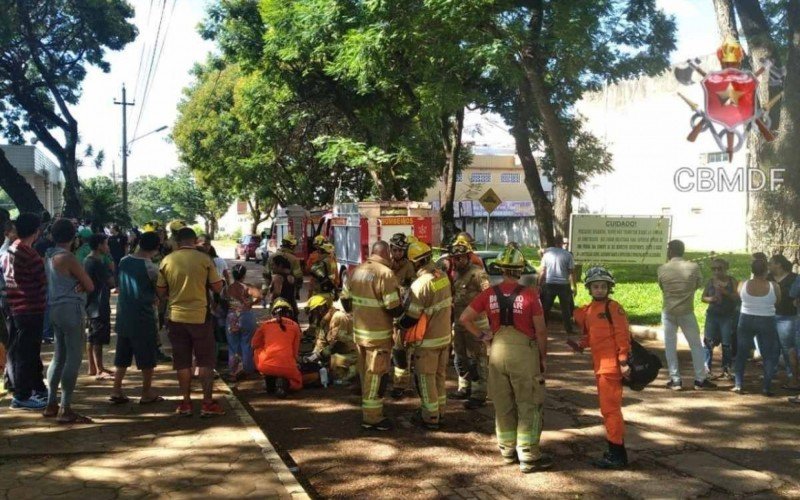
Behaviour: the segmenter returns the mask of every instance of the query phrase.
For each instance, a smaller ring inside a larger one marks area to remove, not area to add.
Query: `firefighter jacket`
[[[354,353],[356,349],[353,339],[353,322],[350,316],[345,312],[333,309],[323,320],[318,331],[315,347],[313,352],[317,354],[328,356],[332,354],[342,354],[344,355]]]
[[[392,269],[394,272],[401,289],[408,289],[416,278],[416,273],[413,264],[408,259],[404,258],[399,261],[392,261]]]
[[[422,342],[415,344],[416,347],[427,348],[440,348],[449,345],[451,338],[451,320],[453,302],[450,282],[446,274],[440,270],[434,268],[433,264],[429,264],[417,272],[417,279],[412,283],[407,301],[408,305],[404,317],[400,322],[401,326],[413,326],[417,321],[426,325]]]
[[[389,261],[373,254],[354,270],[351,277],[349,287],[353,308],[353,329],[355,342],[359,345],[367,347],[380,347],[391,341],[393,330],[393,318],[402,312],[398,285]]]
[[[488,276],[482,267],[470,263],[469,266],[465,271],[460,273],[456,271],[453,282],[453,304],[455,317],[458,318],[461,314],[470,304],[475,297],[482,291],[490,287]]]
[[[629,324],[625,312],[619,303],[610,299],[604,300],[593,300],[588,304],[575,310],[573,317],[583,334],[579,345],[583,348],[589,347],[591,349],[595,374],[614,374],[620,371],[619,362],[627,362],[630,346]]]

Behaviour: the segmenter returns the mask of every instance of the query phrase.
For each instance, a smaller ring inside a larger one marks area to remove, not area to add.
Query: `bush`
[[[206,233],[204,227],[201,225],[197,224],[193,226],[192,227],[192,228],[198,236],[205,235]]]
[[[237,228],[230,234],[230,238],[237,241],[242,238],[242,232],[241,228]]]

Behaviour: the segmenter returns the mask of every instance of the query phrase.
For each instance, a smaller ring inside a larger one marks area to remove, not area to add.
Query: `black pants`
[[[569,284],[545,284],[542,293],[542,303],[544,311],[545,319],[547,319],[557,297],[558,298],[563,320],[564,327],[567,333],[573,333],[572,321],[572,317],[574,306],[574,302],[571,288]]]
[[[44,313],[11,315],[7,316],[8,335],[6,378],[16,399],[25,400],[31,396],[33,391],[46,391],[43,374],[44,368],[41,359],[41,349]]]

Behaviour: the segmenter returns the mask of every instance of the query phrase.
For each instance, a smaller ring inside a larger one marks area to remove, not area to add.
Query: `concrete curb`
[[[229,386],[220,379],[215,381],[218,390],[225,393],[225,397],[235,413],[261,451],[270,466],[293,499],[300,500],[310,500],[310,497],[304,488],[298,481],[281,458],[265,434],[256,423],[243,405],[233,393]]]

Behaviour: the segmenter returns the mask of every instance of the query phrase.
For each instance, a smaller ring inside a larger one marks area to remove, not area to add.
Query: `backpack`
[[[500,324],[503,326],[514,326],[513,311],[513,307],[517,297],[522,291],[524,287],[518,284],[513,290],[510,295],[507,296],[503,294],[499,285],[492,287],[492,288],[497,298],[500,318]]]
[[[635,391],[641,391],[656,379],[660,370],[663,366],[659,357],[649,351],[638,342],[631,337],[630,342],[631,347],[628,357],[628,365],[630,368],[630,375],[629,379],[624,379],[622,383]],[[606,301],[605,308],[606,317],[613,330],[613,321],[610,312],[610,301]]]

